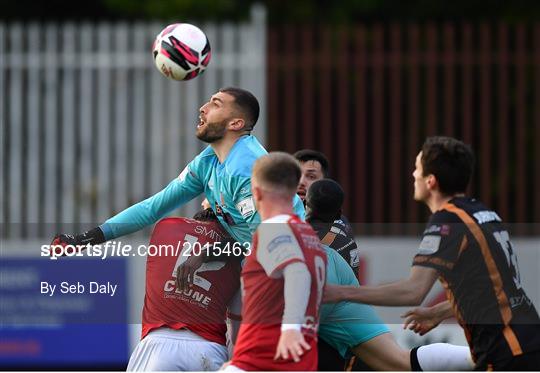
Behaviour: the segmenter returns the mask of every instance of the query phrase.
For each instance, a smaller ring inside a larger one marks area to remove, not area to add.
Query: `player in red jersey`
[[[224,243],[229,239],[210,209],[194,217],[199,220],[181,218],[167,218],[162,220],[155,226],[148,249],[146,268],[146,289],[142,320],[142,338],[132,354],[128,366],[127,371],[194,371],[217,370],[228,358],[226,343],[226,312],[239,288],[240,262],[234,260],[203,263],[195,273],[193,281],[194,285],[181,291],[176,285],[176,268],[191,255],[200,255],[205,249],[205,244]]]
[[[301,173],[298,163],[293,157],[285,153],[271,153],[255,161],[252,176],[252,193],[262,221],[253,238],[253,251],[247,258],[242,270],[242,288],[243,294],[242,321],[232,360],[226,370],[259,370],[312,371],[317,369],[317,333],[322,292],[326,278],[326,254],[312,228],[293,214],[292,202]]]

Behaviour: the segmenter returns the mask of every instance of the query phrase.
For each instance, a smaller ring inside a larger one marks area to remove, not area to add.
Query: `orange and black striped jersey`
[[[509,235],[499,216],[475,199],[462,197],[453,199],[432,215],[424,233],[418,254],[414,257],[413,265],[427,266],[436,269],[451,301],[457,318],[463,327],[478,368],[482,369],[526,352],[540,350],[540,320],[537,312],[521,285],[516,253],[510,241]]]

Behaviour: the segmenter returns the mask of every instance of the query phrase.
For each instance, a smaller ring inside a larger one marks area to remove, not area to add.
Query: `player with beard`
[[[322,223],[318,216],[312,216],[309,222],[315,229],[322,243],[337,251],[350,266],[358,278],[360,251],[355,241],[352,228],[348,220],[341,212],[341,207],[338,215],[333,217],[331,224]],[[296,152],[293,156],[300,162],[302,175],[296,192],[305,204],[308,191],[312,184],[329,177],[329,161],[323,153],[310,149],[303,149]],[[367,367],[354,357],[350,361],[343,359],[339,352],[330,346],[324,339],[320,339],[318,344],[319,354],[319,371],[331,371],[340,370],[344,367],[355,370],[366,370]],[[329,205],[333,207],[337,202],[341,206],[344,199],[343,189],[333,190],[318,199],[319,205]],[[319,207],[318,212],[323,211]]]
[[[259,117],[259,102],[250,92],[239,88],[230,87],[220,89],[199,110],[199,122],[196,127],[196,138],[210,144],[185,167],[178,177],[173,180],[159,193],[130,207],[104,222],[100,226],[81,234],[74,235],[60,234],[53,239],[51,250],[55,250],[55,245],[64,246],[71,245],[75,246],[94,245],[135,232],[157,221],[177,208],[204,193],[223,228],[238,242],[249,245],[252,236],[261,219],[255,208],[251,193],[251,171],[255,160],[268,153],[251,133]],[[179,289],[185,288],[195,271],[202,265],[204,255],[190,257],[177,269],[177,285]],[[294,202],[294,211],[300,218],[304,219],[304,210],[301,200],[295,195]]]
[[[327,225],[324,230],[320,229],[317,231],[322,243],[338,251],[349,264],[358,277],[359,259],[359,250],[355,242],[352,228],[347,218],[340,212],[340,215],[335,219],[331,225]],[[309,149],[303,149],[296,152],[294,156],[301,164],[302,175],[296,192],[305,204],[307,192],[311,185],[317,181],[329,177],[329,162],[325,155],[321,152]]]

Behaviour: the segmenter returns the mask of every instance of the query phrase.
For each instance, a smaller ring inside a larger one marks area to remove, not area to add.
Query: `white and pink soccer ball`
[[[152,49],[155,64],[158,70],[166,77],[176,80],[190,80],[203,73],[210,61],[211,57],[211,49],[210,44],[204,32],[197,27],[193,25],[185,23],[176,23],[165,27],[157,36],[154,42]]]

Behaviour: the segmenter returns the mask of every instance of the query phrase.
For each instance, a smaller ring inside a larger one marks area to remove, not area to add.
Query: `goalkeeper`
[[[94,245],[132,233],[154,223],[175,209],[204,193],[219,221],[226,231],[236,240],[241,243],[250,243],[252,235],[260,222],[260,218],[255,208],[251,193],[251,170],[256,159],[268,153],[251,133],[259,117],[259,103],[252,93],[239,88],[230,87],[220,89],[199,110],[199,121],[196,127],[196,138],[210,144],[185,167],[178,177],[173,180],[159,193],[130,207],[109,219],[99,226],[81,234],[72,235],[60,234],[53,239],[52,246],[73,246]],[[178,275],[179,284],[182,289],[191,274],[199,267],[203,260],[203,256],[192,256],[179,268]],[[304,219],[304,210],[301,200],[296,196],[294,202],[295,214]]]

